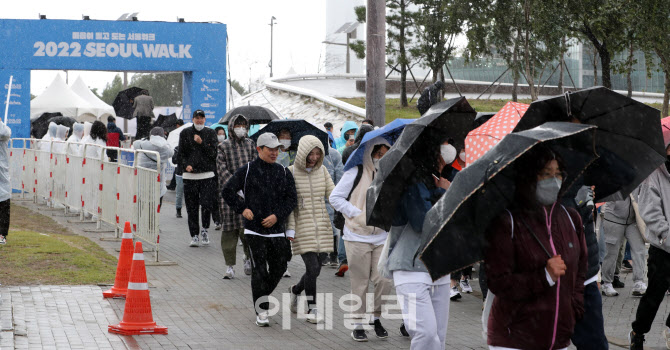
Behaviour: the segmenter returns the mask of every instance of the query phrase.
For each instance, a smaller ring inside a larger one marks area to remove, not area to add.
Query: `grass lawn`
[[[386,99],[386,122],[388,123],[398,118],[405,118],[414,119],[420,117],[416,106],[417,97],[408,107],[404,108],[399,107],[399,99]],[[509,100],[497,99],[499,100],[468,100],[471,106],[478,112],[495,112],[501,109]],[[343,101],[362,108],[365,108],[365,98],[339,98]],[[662,105],[658,103],[653,104],[647,104],[661,111]],[[529,104],[531,100],[518,100],[518,102]]]
[[[0,246],[0,282],[3,286],[14,285],[63,285],[106,284],[113,283],[116,271],[117,259],[107,253],[99,246],[86,237],[74,235],[66,228],[61,226],[50,218],[13,204],[11,210],[11,225],[6,245]]]

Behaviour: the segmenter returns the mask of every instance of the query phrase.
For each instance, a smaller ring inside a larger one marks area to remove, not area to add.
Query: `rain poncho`
[[[91,158],[100,159],[102,148],[98,147],[94,147],[90,146],[86,147],[82,145],[81,148],[85,147],[85,157]],[[101,146],[106,146],[106,142],[101,139],[93,139],[90,135],[86,135],[82,140],[82,144],[93,144]]]
[[[11,137],[11,129],[7,126],[0,120],[0,202],[5,201],[10,199],[12,190],[11,187],[9,167],[10,162],[9,157],[8,142]]]
[[[352,130],[358,131],[358,127],[355,122],[351,121],[348,121],[344,123],[344,124],[341,131],[341,136],[335,140],[335,144],[334,148],[335,148],[341,153],[346,147],[347,140],[345,140],[345,135],[347,131]],[[355,137],[355,133],[354,136],[352,137]]]
[[[57,128],[57,132],[56,137],[52,140],[55,141],[65,141],[67,136],[68,131],[69,133],[69,128],[66,126],[62,125],[58,125]],[[61,153],[61,154],[65,153],[66,148],[65,147],[65,143],[58,142],[54,142],[52,148],[52,152],[55,153]]]
[[[69,144],[68,153],[72,155],[79,156],[81,155],[81,146],[80,144],[84,135],[84,124],[78,123],[73,124],[73,133],[67,140]]]
[[[84,122],[84,130],[82,140],[83,138],[83,137],[88,136],[90,135],[90,131],[92,127],[92,123],[88,122]]]
[[[277,163],[285,167],[286,168],[294,164],[297,152],[295,150],[283,151],[280,150],[277,157],[276,162]]]
[[[138,140],[133,143],[133,148],[140,150],[153,151],[158,152],[160,156],[161,172],[160,179],[161,177],[161,197],[167,192],[167,188],[165,182],[166,179],[165,170],[167,163],[172,156],[174,152],[172,148],[164,137],[153,135],[147,140]],[[138,166],[151,169],[157,169],[157,160],[154,154],[149,154],[140,152],[137,156]]]
[[[58,125],[52,122],[50,122],[48,127],[48,131],[41,140],[39,144],[39,150],[42,151],[50,152],[51,150],[51,141],[56,137],[57,133]]]

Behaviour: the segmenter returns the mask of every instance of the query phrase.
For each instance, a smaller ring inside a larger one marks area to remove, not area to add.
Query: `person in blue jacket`
[[[335,144],[334,148],[338,149],[338,152],[342,153],[344,149],[348,146],[353,145],[356,134],[358,130],[358,127],[355,122],[351,121],[346,121],[341,130],[341,136],[335,140]]]

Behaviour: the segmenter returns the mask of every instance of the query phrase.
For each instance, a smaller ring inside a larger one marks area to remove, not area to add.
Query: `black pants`
[[[307,270],[298,283],[294,286],[292,290],[294,294],[300,294],[304,289],[307,298],[309,309],[315,308],[316,304],[317,279],[320,273],[322,259],[320,258],[320,254],[313,252],[309,252],[301,255]]]
[[[217,210],[215,203],[217,184],[214,178],[199,180],[190,180],[184,179],[184,199],[187,211],[189,232],[192,237],[199,235],[199,211],[202,211],[202,227],[206,229],[210,226],[210,216],[213,211]]]
[[[9,228],[10,220],[10,199],[8,199],[5,201],[0,202],[0,235],[7,237]]]
[[[281,279],[283,274],[286,270],[289,259],[291,255],[290,242],[284,237],[265,237],[257,235],[247,234],[245,238],[249,247],[252,266],[252,274],[251,279],[252,295],[256,312],[265,311],[269,309],[269,305],[267,298],[274,290]]]
[[[333,238],[333,252],[327,253],[319,253],[319,257],[322,263],[327,257],[328,257],[331,262],[337,262],[338,260],[338,250],[339,240],[338,236],[334,235]]]
[[[670,285],[670,253],[658,248],[651,246],[649,249],[648,266],[648,287],[645,294],[641,299],[636,314],[636,318],[632,325],[633,331],[637,334],[644,334],[649,332],[659,307],[663,301],[667,290]],[[670,327],[670,316],[669,314],[664,325]]]
[[[575,324],[574,332],[571,338],[572,342],[578,349],[601,350],[608,350],[608,341],[605,334],[604,327],[604,321],[602,311],[602,298],[596,282],[592,282],[584,287],[584,314],[582,319]]]

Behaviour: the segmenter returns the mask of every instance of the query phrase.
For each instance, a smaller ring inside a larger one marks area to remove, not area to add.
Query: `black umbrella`
[[[312,124],[304,120],[282,119],[284,120],[274,120],[270,122],[256,133],[250,137],[255,143],[259,136],[263,133],[269,132],[279,136],[279,132],[284,129],[290,130],[291,135],[291,148],[296,149],[301,138],[307,135],[312,135],[318,138],[322,143],[327,155],[329,151],[328,140],[328,134],[324,131],[321,130]]]
[[[494,116],[498,112],[478,112],[474,121],[474,125],[473,129],[478,127],[484,124],[485,123]]]
[[[38,118],[31,122],[31,134],[35,138],[41,139],[48,131],[48,127],[49,123],[53,122],[58,125],[62,125],[66,126],[70,129],[68,135],[72,135],[73,124],[77,121],[73,118],[64,116],[59,112],[55,113],[44,113]]]
[[[134,110],[133,105],[134,98],[138,96],[144,89],[137,87],[130,87],[130,88],[120,91],[117,95],[112,105],[118,118],[121,117],[127,119],[132,119]]]
[[[548,121],[574,121],[598,126],[596,141],[596,150],[600,157],[597,162],[585,172],[585,184],[596,186],[596,201],[613,201],[625,199],[651,172],[664,163],[666,157],[660,121],[660,114],[658,110],[603,87],[595,87],[560,96],[533,102],[513,131],[527,130]]]
[[[240,114],[244,116],[248,120],[250,124],[266,124],[273,120],[278,120],[279,118],[275,113],[268,109],[264,107],[258,106],[241,106],[232,109],[226,113],[224,117],[220,119],[219,124],[227,125],[232,116]]]
[[[372,184],[367,193],[367,224],[389,230],[393,220],[397,204],[405,190],[412,175],[419,168],[425,166],[428,157],[427,150],[432,149],[443,137],[449,137],[453,139],[457,150],[463,148],[465,138],[472,129],[476,113],[464,97],[447,100],[434,105],[420,118],[406,126],[399,138],[381,160],[379,169]]]
[[[514,198],[516,170],[514,163],[518,158],[536,146],[542,144],[549,146],[553,151],[561,155],[566,165],[567,176],[564,180],[563,190],[569,188],[582,173],[597,157],[593,146],[596,130],[596,126],[561,122],[550,122],[533,129],[507,135],[493,148],[458,174],[445,194],[427,213],[423,226],[424,238],[421,246],[426,247],[422,252],[420,257],[434,280],[481,260],[483,249],[486,243],[485,234],[490,222],[503,212]]]
[[[159,115],[156,121],[154,122],[153,127],[162,127],[166,133],[168,133],[177,128],[176,124],[178,119],[175,113],[170,114],[166,116],[167,115]]]

